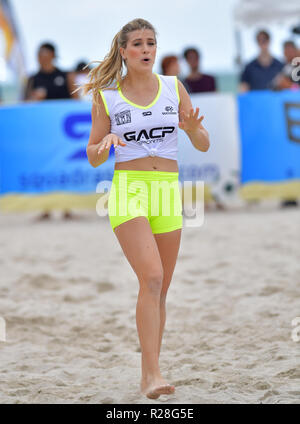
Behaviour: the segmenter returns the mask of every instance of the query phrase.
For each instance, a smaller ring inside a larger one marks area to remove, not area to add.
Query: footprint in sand
[[[115,288],[116,287],[112,284],[108,282],[101,282],[103,283],[98,283],[97,285],[97,289],[98,293],[102,293],[108,291],[114,290]]]

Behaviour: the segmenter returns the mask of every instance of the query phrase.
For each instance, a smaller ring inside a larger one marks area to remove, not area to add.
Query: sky
[[[128,21],[138,17],[144,18],[151,22],[158,32],[158,45],[156,63],[154,67],[154,72],[160,72],[160,62],[163,55],[173,54],[180,55],[186,46],[196,46],[202,53],[201,67],[204,72],[231,71],[235,69],[234,60],[237,54],[233,8],[240,0],[114,0],[114,2],[99,0],[11,0],[18,26],[25,58],[26,68],[29,74],[37,71],[37,63],[36,56],[38,45],[45,41],[51,41],[57,46],[58,54],[57,66],[65,70],[73,69],[79,60],[102,60],[109,50],[112,38]],[[241,31],[244,61],[249,60],[255,56],[257,50],[254,40],[254,35],[257,28],[245,28]],[[272,51],[278,58],[282,57],[282,41],[290,37],[288,28],[278,26],[271,29],[273,38]],[[181,60],[181,71],[184,75],[188,71],[185,62]]]

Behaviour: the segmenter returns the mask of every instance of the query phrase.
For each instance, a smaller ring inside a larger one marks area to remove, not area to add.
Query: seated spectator
[[[190,68],[190,73],[184,80],[189,92],[191,93],[208,92],[212,92],[216,91],[216,87],[215,78],[210,75],[204,74],[199,70],[200,52],[195,48],[186,48],[183,54]]]
[[[270,41],[270,36],[267,31],[261,30],[256,35],[256,40],[260,49],[260,52],[257,58],[253,60],[248,64],[246,66],[241,76],[240,83],[240,91],[245,92],[251,90],[262,90],[271,89],[272,81],[279,73],[282,69],[284,65],[278,60],[271,55],[269,51]]]
[[[298,71],[294,68],[300,64],[300,53],[300,52],[297,48],[296,44],[291,40],[285,42],[283,46],[284,50],[284,54],[286,61],[286,63],[281,72],[277,75],[273,81],[273,88],[276,90],[288,89],[295,88],[299,88],[300,84],[300,72],[295,78],[295,72]],[[299,59],[297,62],[296,58]]]

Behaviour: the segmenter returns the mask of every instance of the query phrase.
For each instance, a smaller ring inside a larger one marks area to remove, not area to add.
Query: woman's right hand
[[[111,134],[107,134],[98,145],[98,154],[100,154],[106,149],[110,149],[110,148],[113,143],[114,147],[119,146],[117,145],[126,146],[126,142],[125,144],[117,135],[110,133]]]

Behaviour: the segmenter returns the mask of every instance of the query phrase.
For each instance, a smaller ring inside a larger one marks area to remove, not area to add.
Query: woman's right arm
[[[111,145],[114,144],[115,148],[118,145],[127,146],[117,135],[110,133],[111,125],[110,119],[106,113],[102,99],[101,97],[99,111],[97,115],[97,107],[93,102],[92,111],[92,126],[90,134],[89,140],[86,151],[88,158],[89,162],[93,167],[97,167],[103,163],[108,159]]]
[[[97,107],[93,102],[92,109],[92,126],[88,143],[86,150],[89,162],[93,167],[97,167],[103,163],[107,160],[109,155],[109,151],[104,151],[100,154],[98,154],[98,150],[102,141],[105,136],[109,134],[110,130],[110,119],[106,113],[102,99],[101,98],[98,114],[97,113]]]

